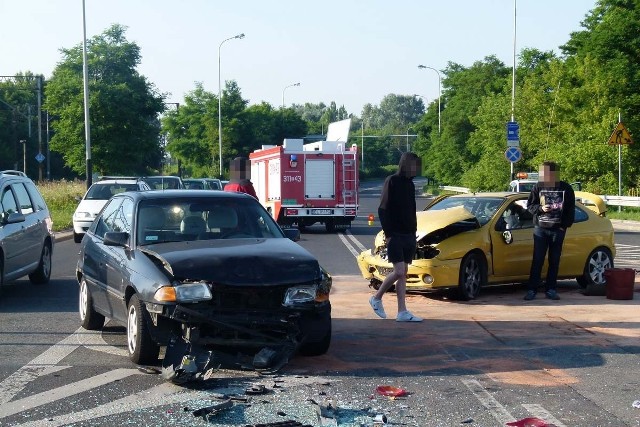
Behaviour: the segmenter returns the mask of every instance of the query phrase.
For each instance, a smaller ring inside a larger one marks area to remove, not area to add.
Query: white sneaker
[[[369,301],[370,304],[376,315],[377,315],[381,318],[385,319],[387,317],[381,300],[376,299],[373,295]]]
[[[397,314],[396,321],[399,322],[421,322],[424,320],[423,319],[412,314],[411,312],[407,311],[402,311]]]

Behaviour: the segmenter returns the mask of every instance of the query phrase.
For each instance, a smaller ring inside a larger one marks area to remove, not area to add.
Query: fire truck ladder
[[[353,151],[344,151],[342,158],[342,196],[344,207],[344,213],[346,216],[346,209],[347,205],[351,205],[355,208],[358,203],[358,196],[356,187],[357,177],[357,152]]]

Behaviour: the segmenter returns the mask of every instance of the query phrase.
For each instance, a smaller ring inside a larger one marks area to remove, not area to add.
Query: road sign
[[[509,162],[514,163],[519,162],[522,158],[522,153],[519,147],[508,147],[506,151],[505,152],[505,157]]]
[[[35,157],[36,160],[40,163],[41,163],[45,160],[45,156],[41,153],[38,153]]]
[[[608,141],[608,145],[627,145],[634,144],[628,131],[622,122],[619,122],[610,137]]]
[[[507,147],[519,147],[520,140],[519,137],[519,124],[514,121],[510,121],[512,122],[507,122],[506,126],[507,130]]]

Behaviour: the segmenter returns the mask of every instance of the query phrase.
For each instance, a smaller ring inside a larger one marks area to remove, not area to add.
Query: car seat
[[[163,208],[156,206],[152,206],[141,209],[138,215],[138,234],[141,242],[152,242],[160,240],[164,229],[166,216]]]
[[[181,222],[180,226],[180,230],[186,240],[193,240],[198,238],[202,234],[206,232],[206,223],[204,219],[200,216],[186,216]]]
[[[232,208],[224,206],[220,206],[209,212],[207,224],[209,229],[208,237],[219,237],[238,228],[238,217],[236,211]]]

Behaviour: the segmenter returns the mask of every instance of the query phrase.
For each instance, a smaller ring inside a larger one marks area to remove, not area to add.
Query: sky
[[[560,53],[558,47],[569,40],[570,33],[581,29],[580,23],[595,5],[596,0],[327,0],[313,2],[296,0],[85,0],[85,18],[87,38],[98,35],[115,23],[127,27],[126,38],[141,48],[141,62],[137,70],[166,95],[166,101],[183,103],[184,95],[201,82],[205,90],[217,94],[219,72],[222,82],[235,79],[244,98],[251,104],[266,102],[277,108],[284,105],[333,102],[359,117],[365,104],[378,105],[387,94],[421,95],[426,104],[438,98],[438,73],[429,69],[417,69],[419,64],[442,71],[451,62],[467,67],[493,54],[508,67],[513,66],[514,49],[533,48]],[[83,0],[0,0],[0,76],[29,71],[49,78],[62,56],[59,50],[81,44],[83,39]],[[246,34],[243,39],[224,40],[242,33]]]

